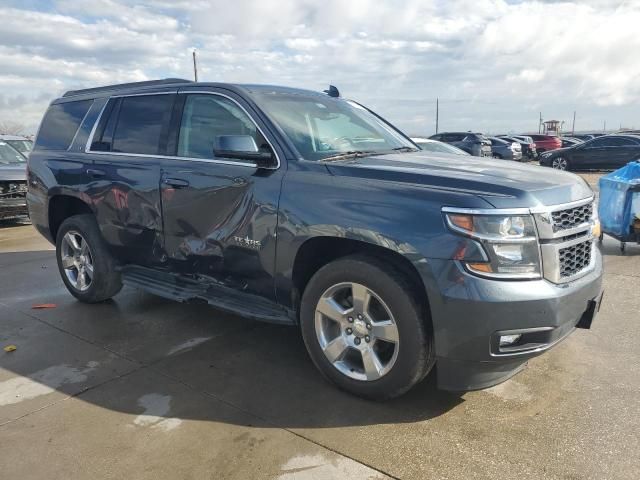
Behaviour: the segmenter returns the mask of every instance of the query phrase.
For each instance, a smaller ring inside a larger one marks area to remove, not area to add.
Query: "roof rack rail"
[[[149,87],[169,84],[184,83],[194,83],[190,80],[177,78],[168,78],[164,79],[126,83],[91,88],[68,91],[61,96],[64,97],[68,97],[86,94],[99,93],[119,90],[136,87]]]

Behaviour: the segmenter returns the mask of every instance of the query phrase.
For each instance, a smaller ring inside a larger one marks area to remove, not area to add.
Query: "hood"
[[[6,165],[0,164],[0,181],[26,181],[26,161],[24,164],[10,165]]]
[[[524,165],[510,161],[451,155],[435,155],[423,152],[376,155],[353,159],[336,160],[326,163],[328,169],[332,174],[365,178],[376,180],[424,185],[434,188],[474,194],[484,199],[497,208],[528,208],[553,205],[579,200],[592,196],[593,192],[586,182],[575,174],[538,166]]]

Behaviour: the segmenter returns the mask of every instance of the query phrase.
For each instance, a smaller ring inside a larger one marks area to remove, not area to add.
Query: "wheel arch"
[[[317,236],[305,240],[298,249],[294,259],[292,271],[292,303],[295,309],[299,313],[300,299],[311,277],[323,266],[340,258],[357,254],[369,257],[387,264],[391,268],[403,274],[414,288],[413,292],[417,300],[424,309],[426,315],[430,316],[429,301],[425,284],[418,270],[411,259],[407,255],[396,249],[358,239],[328,236]]]
[[[58,230],[63,221],[74,215],[83,214],[94,214],[94,212],[88,203],[77,197],[65,194],[51,196],[48,203],[48,226],[51,237],[55,241]]]

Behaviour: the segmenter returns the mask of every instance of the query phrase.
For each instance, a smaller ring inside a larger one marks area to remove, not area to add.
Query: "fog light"
[[[501,347],[508,346],[512,345],[518,342],[522,336],[521,334],[516,334],[514,335],[504,335],[500,336],[499,342],[499,346]]]

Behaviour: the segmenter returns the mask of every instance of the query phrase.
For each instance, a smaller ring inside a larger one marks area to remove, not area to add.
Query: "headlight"
[[[536,232],[532,216],[528,214],[520,215],[501,215],[498,210],[495,214],[474,214],[447,212],[445,214],[448,226],[454,231],[473,238],[481,243],[487,255],[487,261],[479,262],[465,263],[465,267],[472,273],[482,276],[494,278],[529,279],[540,278],[541,274],[539,250]]]

